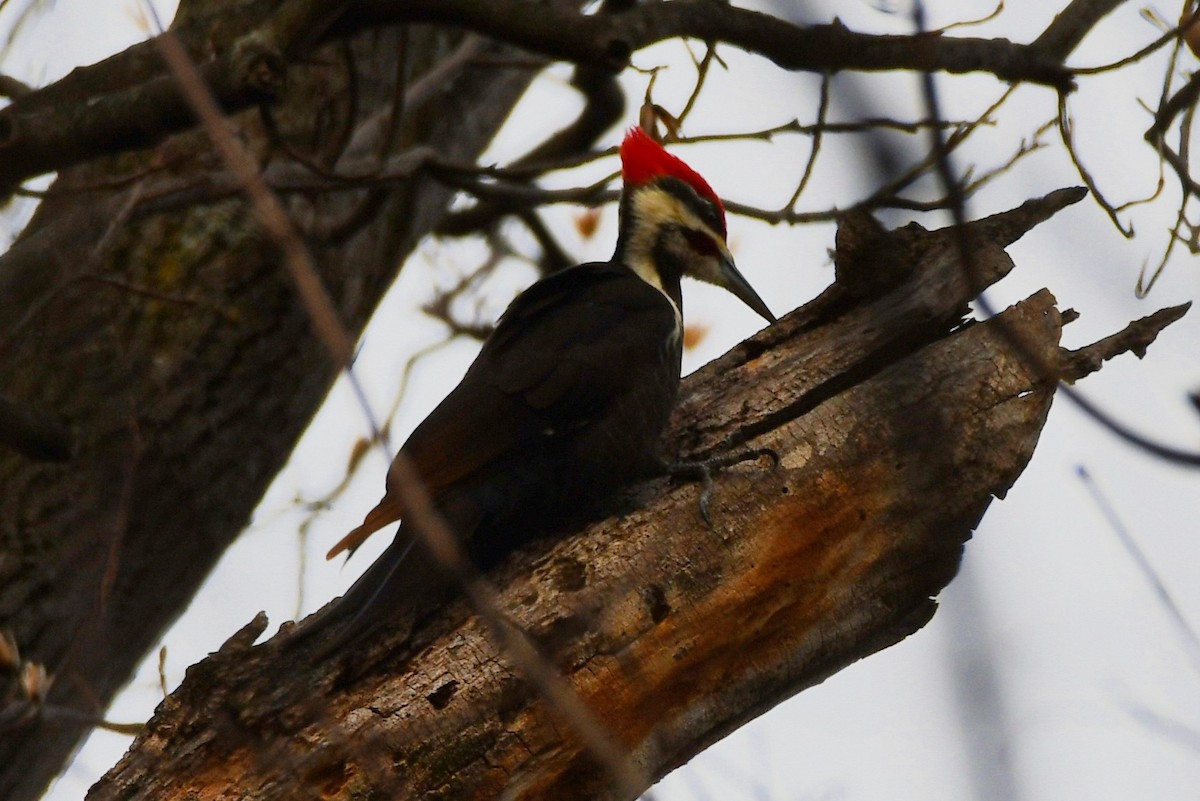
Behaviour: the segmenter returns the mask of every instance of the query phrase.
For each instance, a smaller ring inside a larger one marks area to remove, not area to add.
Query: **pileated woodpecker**
[[[776,318],[735,267],[727,246],[724,207],[706,180],[636,127],[627,134],[620,148],[624,188],[620,203],[620,232],[612,261],[578,265],[543,278],[513,300],[460,383],[413,432],[401,450],[420,476],[436,508],[478,568],[487,568],[522,543],[551,531],[573,515],[629,484],[668,472],[657,446],[675,401],[680,381],[683,324],[680,280],[684,274],[725,288],[770,322]],[[455,586],[420,539],[402,525],[391,545],[341,599],[305,623],[297,634],[304,639],[329,624],[352,617],[347,627],[322,654],[365,633],[407,606],[430,606],[444,600]],[[328,557],[357,548],[370,534],[406,516],[401,498],[392,489],[392,467],[387,494],[360,525],[333,547]]]

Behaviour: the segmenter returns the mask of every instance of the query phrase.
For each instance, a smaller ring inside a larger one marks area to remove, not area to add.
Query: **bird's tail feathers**
[[[327,560],[332,559],[346,550],[351,557],[368,537],[377,531],[401,519],[402,515],[399,501],[390,492],[366,516],[362,524],[349,532],[330,549],[326,556]]]
[[[397,624],[404,618],[410,628],[417,619],[446,601],[453,593],[456,582],[417,535],[401,526],[392,542],[380,557],[354,582],[345,595],[300,623],[291,638],[291,642],[303,642],[334,624],[342,624],[340,631],[313,655],[313,660],[320,660],[375,631],[383,623]],[[465,542],[471,540],[482,514],[475,503],[445,498],[437,509],[449,527]],[[368,515],[363,525],[343,538],[342,544],[353,551],[369,534],[394,521],[398,505],[386,498]]]
[[[410,557],[416,544],[415,540],[400,531],[391,545],[351,586],[344,595],[302,622],[292,636],[293,644],[305,641],[335,624],[342,624],[341,631],[313,655],[314,660],[320,660],[372,631],[380,624],[405,613],[405,598],[420,590],[418,586],[427,580],[419,566],[412,565]]]

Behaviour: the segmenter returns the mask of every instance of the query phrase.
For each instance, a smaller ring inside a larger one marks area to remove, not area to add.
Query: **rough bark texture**
[[[24,178],[59,169],[60,180],[19,242],[0,258],[0,440],[12,449],[0,449],[0,751],[0,799],[35,799],[150,644],[184,606],[214,561],[238,532],[325,393],[333,373],[270,243],[264,241],[201,133],[185,133],[195,121],[151,40],[19,98],[0,111],[0,195],[7,197]],[[310,242],[322,279],[355,335],[414,243],[442,220],[449,190],[418,176],[428,143],[446,163],[471,165],[546,54],[589,66],[582,89],[593,113],[613,87],[602,80],[648,43],[685,35],[731,43],[792,70],[889,69],[976,71],[1068,89],[1072,77],[1061,61],[1114,2],[1073,3],[1034,45],[941,36],[868,36],[834,25],[802,27],[755,12],[707,2],[639,3],[611,0],[600,16],[566,0],[477,2],[358,0],[184,0],[173,28],[245,139],[279,179],[318,174],[326,191],[288,194],[288,209]],[[954,324],[966,293],[907,304],[885,290],[906,279],[921,235],[886,240],[863,218],[850,218],[839,258],[839,286],[803,314],[740,347],[698,380],[680,411],[673,446],[696,454],[775,433],[901,363],[913,370]],[[501,714],[454,758],[434,749],[401,758],[405,787],[481,787],[477,744],[511,744],[517,714],[544,726],[520,682],[509,680]],[[735,714],[706,713],[702,735],[679,723],[642,743],[613,710],[614,725],[652,775],[772,699],[769,693]],[[635,571],[621,586],[640,587],[658,623],[706,603],[665,578],[648,586]],[[378,188],[350,190],[323,170],[358,174],[375,155],[407,166]],[[412,26],[422,20],[482,32],[542,56],[474,42],[490,69],[462,57],[462,34]],[[331,792],[365,780],[367,767],[341,763],[321,749]],[[559,746],[555,758],[583,793],[600,780]],[[233,657],[260,681],[276,681],[267,649]],[[14,674],[10,633],[27,665],[43,665],[54,684]],[[1016,442],[1014,449],[978,493],[1002,486],[1023,457]],[[974,249],[976,267],[1006,268],[995,239]],[[954,548],[943,543],[943,554],[923,576],[934,586],[952,570]],[[246,751],[260,773],[292,761],[286,737],[269,753],[289,756],[283,762]],[[893,640],[930,610],[927,604],[905,612],[917,616],[877,637]],[[451,709],[460,685],[443,683],[431,703]],[[807,682],[793,673],[761,688],[778,694]],[[281,725],[291,733],[328,713],[309,710]],[[610,604],[599,588],[570,608],[602,609]],[[790,460],[769,482],[792,475],[804,450],[782,448]],[[425,643],[463,619],[461,610],[422,634]],[[597,668],[564,639],[553,653]],[[1072,376],[1102,359],[1097,350],[1073,359]],[[395,137],[385,136],[394,103],[405,106]],[[179,697],[206,689],[201,667]],[[278,136],[270,137],[257,106],[269,107]],[[593,619],[576,612],[559,627],[586,627]],[[135,787],[150,795],[167,792],[148,779]],[[844,657],[834,648],[821,663],[829,671]],[[600,632],[595,639],[622,652],[621,640]],[[492,698],[496,689],[481,684],[467,696]],[[337,746],[339,734],[317,730],[316,738]],[[269,693],[248,706],[269,710]],[[180,721],[192,707],[173,701]],[[666,575],[689,573],[671,561]],[[591,565],[576,583],[589,587]],[[1132,337],[1147,341],[1149,324]]]
[[[48,454],[66,460],[40,463],[0,447],[0,631],[12,632],[24,658],[43,664],[55,679],[42,715],[23,709],[7,683],[0,694],[0,799],[36,799],[90,726],[74,718],[98,716],[239,531],[325,395],[335,374],[272,244],[263,237],[241,198],[154,216],[141,214],[141,177],[192,176],[218,168],[203,132],[171,138],[152,151],[101,160],[63,173],[21,240],[0,259],[0,397],[61,425],[67,444]],[[433,29],[368,33],[312,51],[281,67],[287,79],[271,110],[280,138],[269,145],[261,117],[253,110],[235,118],[243,138],[272,164],[295,164],[279,142],[328,169],[371,116],[387,115],[398,97],[396,75],[414,83],[461,47],[462,34]],[[289,210],[308,236],[322,278],[348,327],[356,336],[407,254],[442,218],[452,190],[426,180],[399,187],[290,197]],[[449,158],[470,163],[486,145],[533,74],[528,68],[478,70],[461,63],[442,77],[422,106],[408,104],[388,153],[431,142]],[[222,51],[238,33],[255,27],[278,3],[246,0],[238,3],[184,3],[179,33],[193,52]],[[86,110],[88,94],[102,90],[68,78],[57,104]],[[130,77],[161,65],[153,49],[132,65]]]
[[[646,785],[753,716],[858,659],[902,639],[931,619],[935,595],[955,575],[965,541],[992,499],[1006,493],[1031,456],[1054,394],[1061,318],[1045,289],[986,324],[961,322],[970,298],[1013,268],[1002,246],[1083,193],[1068,190],[972,225],[966,238],[913,226],[885,235],[867,218],[850,217],[839,234],[838,283],[822,296],[687,379],[672,438],[675,447],[694,455],[742,445],[774,449],[780,465],[742,465],[718,477],[711,530],[698,517],[696,488],[660,482],[642,487],[624,515],[595,524],[576,536],[519,554],[493,574],[505,614],[527,633],[628,753]],[[180,689],[164,702],[124,759],[90,792],[91,801],[147,799],[436,798],[596,799],[624,797],[579,743],[570,720],[558,719],[493,644],[483,622],[460,602],[427,619],[409,642],[386,634],[366,649],[313,665],[273,641],[250,648],[266,622],[258,619],[212,657],[192,668]],[[965,241],[971,254],[965,267],[956,254]]]

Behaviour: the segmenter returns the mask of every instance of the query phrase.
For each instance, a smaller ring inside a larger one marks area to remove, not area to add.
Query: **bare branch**
[[[922,69],[960,73],[983,71],[1009,81],[1029,81],[1068,90],[1072,78],[1057,58],[1035,47],[998,40],[936,36],[879,36],[855,33],[840,23],[802,27],[766,14],[701,0],[645,4],[627,13],[606,17],[543,12],[531,14],[523,3],[513,1],[482,4],[466,0],[421,0],[412,3],[393,0],[359,0],[355,7],[372,22],[420,19],[462,26],[562,60],[603,65],[615,70],[624,68],[631,53],[665,39],[683,37],[708,42],[722,42],[765,57],[784,69],[812,71]]]
[[[1125,0],[1072,0],[1065,10],[1059,13],[1043,33],[1034,41],[1033,46],[1058,59],[1065,59],[1082,41],[1098,22],[1122,4]]]
[[[925,69],[955,73],[990,72],[1002,80],[1040,83],[1068,91],[1072,75],[1055,57],[1038,48],[1005,40],[939,36],[876,36],[853,32],[839,23],[804,28],[765,14],[701,0],[646,4],[623,13],[586,15],[538,6],[536,12],[520,0],[480,4],[471,0],[423,0],[401,3],[394,0],[358,0],[344,16],[331,23],[332,11],[318,3],[289,3],[230,48],[200,64],[202,78],[225,113],[273,101],[283,85],[290,59],[324,35],[346,35],[371,26],[419,21],[438,22],[468,28],[549,56],[609,70],[623,69],[632,52],[667,38],[684,37],[733,45],[768,58],[785,69],[811,71]],[[190,106],[179,97],[172,76],[145,63],[146,48],[137,48],[122,57],[79,70],[56,84],[24,96],[0,113],[0,187],[10,191],[25,178],[101,155],[148,146],[195,123]],[[52,102],[75,93],[75,103]]]
[[[0,96],[15,99],[26,95],[35,90],[12,76],[0,74]]]
[[[1200,23],[1200,16],[1193,15],[1181,20],[1179,25],[1170,27],[1157,39],[1129,55],[1112,62],[1092,67],[1077,67],[1072,70],[1076,76],[1089,76],[1117,70],[1138,62],[1170,43],[1174,43],[1176,53]],[[1170,69],[1173,71],[1175,63],[1175,55],[1173,52]]]
[[[829,104],[831,76],[827,74],[822,77],[821,89],[819,96],[816,122],[809,155],[801,178],[795,190],[785,206],[788,210],[793,209],[807,186],[813,173],[822,141],[822,132],[824,128]]]
[[[1061,380],[1072,383],[1100,369],[1104,362],[1122,353],[1131,352],[1140,358],[1144,356],[1147,348],[1167,326],[1183,317],[1191,307],[1191,302],[1182,305],[1161,309],[1153,314],[1131,323],[1124,329],[1088,346],[1072,351],[1064,350],[1060,358]]]
[[[1069,113],[1066,95],[1060,95],[1059,102],[1058,125],[1062,142],[1078,173],[1092,194],[1095,201],[1105,212],[1118,232],[1126,238],[1133,238],[1134,232],[1132,224],[1125,226],[1120,220],[1116,206],[1100,191],[1094,177],[1084,164],[1075,145],[1072,120]]]
[[[1151,590],[1157,598],[1164,612],[1177,631],[1194,668],[1200,670],[1200,640],[1195,629],[1153,565],[1097,483],[1084,466],[1077,467],[1077,474],[1086,487]]]
[[[909,227],[889,234],[874,228],[874,245],[856,250],[862,273],[892,269],[902,287],[852,295],[842,283],[687,379],[670,440],[680,454],[720,453],[747,443],[772,447],[782,456],[778,469],[745,468],[719,477],[716,532],[703,530],[695,513],[695,488],[653,483],[638,493],[635,508],[562,541],[535,545],[498,568],[501,609],[528,632],[649,776],[659,775],[770,705],[922,626],[935,610],[931,597],[955,573],[964,539],[993,495],[1004,494],[1030,455],[1055,390],[1010,344],[1002,328],[1016,328],[1049,360],[1058,351],[1059,316],[1045,290],[990,322],[961,327],[961,310],[973,291],[958,264],[954,233]],[[328,797],[375,792],[397,798],[435,791],[458,798],[627,799],[527,684],[516,679],[480,621],[460,602],[431,615],[411,638],[394,625],[354,650],[355,672],[338,670],[341,663],[303,665],[275,642],[198,664],[124,759],[92,792],[95,799],[183,798],[201,786],[222,786],[249,800],[291,798],[319,786]],[[1081,195],[1067,190],[970,226],[969,235],[988,280],[998,280],[1014,266],[998,245]],[[154,777],[171,776],[167,792]]]
[[[1120,439],[1150,454],[1177,464],[1200,467],[1200,452],[1174,447],[1141,434],[1106,412],[1075,389],[1060,380],[1060,366],[1038,355],[1036,350],[1014,332],[1008,332],[1010,343],[1028,360],[1030,365],[1046,380],[1058,381],[1062,392],[1075,406]],[[950,201],[949,207],[958,232],[957,247],[966,279],[981,287],[981,275],[968,240],[965,219],[964,197],[941,128],[933,127],[928,131],[937,160],[937,174]],[[931,71],[922,75],[923,92],[929,118],[940,119],[939,100]],[[1060,94],[1059,124],[1065,143],[1070,147],[1069,121],[1065,109],[1065,95]],[[913,17],[918,30],[924,30],[924,6],[917,0],[914,7]],[[981,310],[987,317],[994,317],[996,313],[985,296],[980,296],[978,303]],[[1085,179],[1090,178],[1076,158],[1076,165]],[[1110,210],[1110,214],[1116,223],[1115,212]],[[1104,203],[1106,211],[1112,208]]]
[[[42,96],[60,94],[53,87],[28,94],[0,112],[0,191],[10,191],[22,179],[101,155],[152,145],[171,133],[193,126],[195,122],[192,106],[180,95],[175,78],[160,67],[160,73],[140,82],[118,86],[87,98],[87,102],[59,103],[47,107]],[[307,2],[285,3],[279,13],[240,39],[234,46],[199,67],[200,77],[225,110],[240,109],[274,99],[284,84],[288,61],[304,48],[330,23],[329,10],[346,5]],[[105,62],[72,75],[70,86],[82,82],[89,72],[101,84],[105,75],[129,78]]]

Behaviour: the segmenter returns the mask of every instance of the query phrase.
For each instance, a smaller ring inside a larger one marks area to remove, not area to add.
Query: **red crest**
[[[628,186],[642,185],[664,176],[674,177],[688,184],[702,197],[714,203],[724,219],[724,208],[722,202],[705,179],[680,159],[670,154],[639,127],[629,129],[620,147],[623,181]]]

